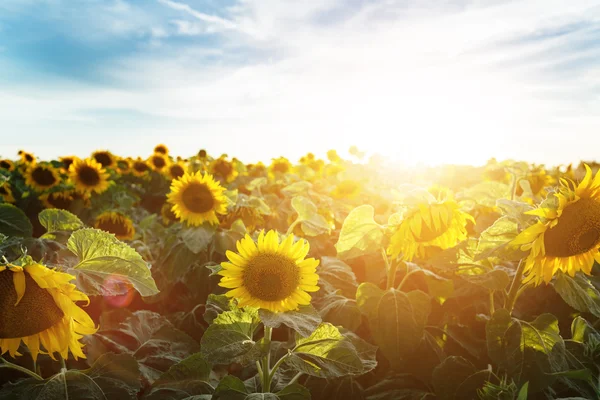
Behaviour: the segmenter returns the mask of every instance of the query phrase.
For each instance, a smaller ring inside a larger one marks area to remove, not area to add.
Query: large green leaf
[[[337,258],[325,256],[321,258],[320,264],[318,268],[319,280],[319,285],[322,291],[328,292],[330,293],[339,291],[341,295],[348,297],[355,297],[358,285],[355,274],[350,266]]]
[[[273,328],[279,328],[282,324],[291,328],[297,332],[302,336],[306,337],[311,335],[318,327],[322,321],[321,317],[312,305],[298,307],[300,309],[278,313],[274,313],[267,310],[260,309],[258,314],[262,323],[266,326]]]
[[[356,303],[356,300],[347,298],[343,296],[335,294],[330,294],[315,301],[320,313],[325,321],[331,323],[336,326],[342,326],[351,331],[355,331],[361,323],[362,319],[362,314]]]
[[[76,275],[84,291],[88,294],[99,294],[106,295],[123,294],[123,292],[106,292],[110,289],[114,290],[122,285],[106,285],[106,280],[111,278],[129,281],[142,296],[149,296],[159,293],[158,289],[147,264],[135,250],[117,239],[112,234],[91,228],[86,228],[73,232],[67,243],[67,247],[78,257],[79,263],[69,270]]]
[[[45,209],[39,213],[38,218],[41,224],[45,228],[48,233],[59,231],[74,231],[85,226],[81,220],[75,215],[66,210],[58,209]]]
[[[455,395],[462,383],[477,372],[472,363],[462,357],[450,356],[443,361],[433,372],[432,383],[436,394],[440,400],[455,400]],[[472,395],[476,395],[476,393],[471,393]]]
[[[328,222],[323,216],[319,214],[317,208],[312,201],[305,197],[301,196],[292,197],[291,203],[293,208],[298,214],[296,221],[297,221],[301,224],[301,228],[305,235],[310,236],[316,236],[322,234],[329,233],[331,229]]]
[[[344,221],[339,237],[338,241],[335,245],[339,258],[344,259],[349,259],[373,252],[378,252],[381,248],[383,236],[383,228],[374,221],[374,208],[369,205],[362,205],[351,211]]]
[[[22,210],[11,204],[2,203],[0,206],[0,233],[8,236],[31,237],[33,232],[33,228],[29,219]]]
[[[563,299],[569,305],[579,311],[584,312],[588,312],[600,318],[600,293],[597,289],[584,274],[578,273],[573,277],[561,272],[559,272],[554,283],[554,287],[556,291]]]
[[[179,236],[186,246],[195,254],[197,254],[206,249],[212,240],[216,231],[216,226],[209,223],[205,223],[196,227],[188,227],[180,231]]]
[[[509,243],[516,237],[519,232],[519,225],[515,220],[507,216],[503,216],[494,222],[494,224],[481,233],[475,257],[475,262],[490,257],[496,257],[504,259],[506,261],[516,261],[522,259],[526,254],[517,247]]]
[[[211,325],[204,334],[201,341],[201,353],[211,364],[229,364],[235,361],[245,364],[255,360],[260,354],[253,338],[254,333],[260,322],[258,315],[258,310],[246,307],[244,310],[238,308],[220,313],[213,321]]]
[[[214,390],[209,381],[211,370],[211,366],[200,353],[196,353],[170,367],[168,371],[162,374],[153,384],[146,400],[177,400],[197,395],[212,394]]]

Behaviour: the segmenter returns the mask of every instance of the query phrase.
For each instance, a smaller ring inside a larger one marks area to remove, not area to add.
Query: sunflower
[[[290,172],[292,168],[292,166],[288,159],[284,157],[280,157],[276,159],[273,159],[271,164],[269,167],[269,173],[273,176],[280,174],[284,175]]]
[[[427,257],[427,250],[433,247],[444,249],[451,248],[467,238],[467,221],[474,222],[473,217],[467,213],[460,210],[458,204],[453,200],[447,199],[428,204],[423,202],[408,211],[392,236],[387,251],[392,257],[397,257],[401,254],[404,260],[411,261],[416,257],[423,259]]]
[[[251,164],[247,165],[248,175],[252,177],[261,177],[266,175],[267,173],[267,169],[265,165],[261,162],[260,161],[255,164]]]
[[[262,226],[264,223],[264,216],[257,208],[249,206],[241,206],[232,212],[228,213],[225,217],[221,223],[221,228],[229,229],[236,220],[241,219],[247,229],[248,232],[253,232],[258,226]]]
[[[157,172],[162,173],[166,170],[169,164],[169,159],[164,155],[160,153],[155,153],[148,159],[147,163],[153,170]]]
[[[150,167],[145,161],[138,157],[133,163],[132,166],[132,171],[135,176],[142,177],[146,175],[150,169]]]
[[[8,182],[3,183],[5,184],[0,184],[0,199],[1,199],[5,202],[10,203],[14,203],[15,201],[10,185]]]
[[[172,210],[172,205],[168,203],[165,203],[161,208],[161,217],[164,225],[169,225],[174,222],[177,222],[178,220],[177,216],[175,214]]]
[[[12,161],[7,159],[3,159],[1,160],[0,161],[0,169],[4,169],[10,171],[14,170],[14,165]]]
[[[95,228],[114,234],[117,239],[124,240],[133,240],[135,233],[133,222],[129,217],[119,212],[109,211],[102,213],[95,218],[94,225]]]
[[[71,205],[74,200],[74,195],[73,191],[65,191],[61,192],[57,192],[47,193],[40,196],[40,199],[44,205],[48,208],[55,208],[60,209],[69,210]]]
[[[52,165],[44,163],[41,163],[30,166],[25,173],[25,183],[36,191],[41,192],[51,188],[60,183],[60,176],[57,170]]]
[[[361,185],[357,182],[353,180],[345,180],[340,182],[331,193],[332,197],[340,199],[349,198],[349,199],[357,197],[361,191]]]
[[[207,155],[207,151],[203,149],[202,149],[198,151],[198,158],[202,159],[206,159]]]
[[[547,194],[546,188],[554,184],[555,180],[552,176],[547,173],[546,170],[540,167],[538,167],[533,169],[528,172],[524,179],[528,181],[531,189],[532,194],[536,197],[545,197]],[[520,197],[523,193],[523,190],[521,186],[517,184],[516,191],[516,195]]]
[[[248,234],[236,243],[238,253],[227,251],[226,255],[229,261],[221,264],[223,268],[218,274],[222,276],[219,285],[230,290],[225,295],[238,299],[238,307],[251,306],[269,310],[273,312],[281,312],[298,309],[299,305],[309,305],[312,299],[308,292],[315,292],[320,289],[317,285],[319,277],[316,271],[319,261],[312,258],[305,259],[309,249],[309,244],[304,240],[300,240],[295,243],[293,235],[289,235],[280,242],[276,231],[271,230],[265,235],[263,230],[259,235],[256,244]]]
[[[338,163],[342,161],[341,157],[338,155],[336,150],[332,149],[327,152],[327,157],[330,162],[334,163]]]
[[[524,282],[532,282],[538,285],[544,282],[548,283],[559,269],[573,277],[578,270],[590,275],[594,261],[600,262],[600,174],[596,174],[594,178],[590,167],[585,164],[586,172],[585,177],[577,186],[571,181],[562,180],[560,190],[554,194],[555,203],[545,202],[543,206],[526,213],[538,216],[542,219],[524,230],[513,240],[513,244],[520,246],[523,251],[531,250],[525,261]]]
[[[223,179],[227,183],[232,182],[237,177],[238,173],[234,166],[232,162],[227,161],[225,157],[221,156],[220,158],[214,160],[210,165],[210,172],[214,175]]]
[[[65,171],[68,171],[70,167],[70,166],[74,161],[77,158],[74,156],[63,156],[65,157],[60,157],[59,160],[62,164]]]
[[[93,192],[98,194],[103,192],[108,189],[109,185],[108,179],[109,175],[105,171],[100,164],[93,159],[87,159],[83,160],[79,159],[75,159],[69,170],[69,176],[78,191],[89,196]]]
[[[0,354],[9,352],[12,357],[19,356],[18,349],[22,341],[30,350],[34,362],[40,353],[46,353],[55,360],[54,353],[59,353],[66,361],[70,350],[75,359],[85,357],[82,351],[83,344],[79,342],[83,335],[94,334],[97,330],[92,319],[74,302],[83,301],[89,304],[89,299],[85,294],[77,290],[75,284],[68,283],[76,277],[65,273],[55,271],[39,264],[33,264],[22,266],[8,264],[0,267],[0,289],[3,294],[0,298]]]
[[[111,168],[115,166],[116,162],[116,158],[111,152],[104,150],[100,150],[92,153],[92,158],[104,168]]]
[[[187,170],[187,168],[184,162],[183,161],[180,161],[173,163],[168,166],[168,174],[171,179],[175,179],[179,178],[185,174]]]
[[[131,163],[129,159],[125,158],[119,158],[116,163],[116,167],[118,171],[121,175],[128,174],[131,170]]]
[[[21,158],[21,161],[26,164],[32,164],[36,162],[36,160],[35,156],[31,153],[26,152],[22,150],[19,150],[18,154]]]
[[[166,145],[162,144],[158,144],[154,149],[154,153],[158,153],[163,155],[167,155],[169,152],[169,151]]]
[[[223,193],[225,189],[217,182],[214,180],[213,175],[197,173],[187,174],[171,182],[171,191],[168,195],[168,201],[173,205],[172,210],[179,219],[193,226],[197,226],[207,221],[214,225],[219,223],[216,213],[222,214],[226,214],[226,199]]]

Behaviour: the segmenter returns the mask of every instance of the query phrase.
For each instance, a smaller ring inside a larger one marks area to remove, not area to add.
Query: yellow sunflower
[[[131,172],[131,160],[127,158],[121,158],[116,161],[116,167],[118,172],[122,175],[123,175],[127,174]]]
[[[175,214],[172,210],[172,205],[168,203],[165,203],[161,208],[161,218],[163,222],[164,225],[169,225],[174,222],[177,222],[178,220],[177,216]]]
[[[225,157],[221,156],[221,157],[211,162],[210,167],[210,171],[214,176],[222,178],[226,183],[232,182],[237,177],[238,173],[234,166],[233,162],[227,161]]]
[[[207,155],[207,151],[203,149],[202,149],[198,151],[198,158],[202,159],[202,160],[206,159]]]
[[[361,190],[361,184],[353,180],[345,180],[337,184],[337,185],[331,193],[332,197],[340,199],[345,199],[343,198],[351,199],[356,197],[360,194]]]
[[[102,213],[95,218],[94,225],[95,228],[114,234],[117,239],[124,240],[133,240],[135,233],[135,228],[131,219],[127,216],[119,212],[108,211]]]
[[[221,228],[229,229],[236,220],[241,219],[247,229],[248,232],[253,232],[258,227],[264,225],[264,217],[258,209],[254,207],[248,206],[237,207],[234,211],[227,213],[227,214],[221,223]]]
[[[41,192],[51,188],[60,183],[60,176],[57,170],[52,165],[45,163],[37,163],[39,164],[32,165],[28,168],[25,174],[25,183],[36,191]]]
[[[132,171],[135,176],[141,177],[145,176],[150,170],[150,167],[145,161],[138,157],[132,164]]]
[[[513,241],[514,245],[519,245],[523,251],[531,250],[525,262],[524,283],[531,281],[537,285],[543,282],[548,283],[559,269],[573,277],[578,270],[590,275],[594,260],[600,263],[600,183],[600,173],[594,176],[589,166],[585,165],[586,173],[584,178],[577,186],[571,181],[561,180],[562,187],[554,196],[557,201],[554,205],[549,202],[544,206],[528,212],[527,214],[538,216],[542,219],[521,232]]]
[[[147,164],[155,171],[161,173],[165,172],[167,170],[169,163],[169,158],[164,155],[160,153],[156,153],[149,157]]]
[[[5,202],[10,203],[14,203],[15,201],[10,185],[8,182],[3,183],[5,184],[0,184],[0,199],[1,199]]]
[[[69,168],[69,176],[76,189],[80,192],[86,195],[90,195],[94,192],[98,194],[103,192],[109,188],[109,176],[101,165],[93,159],[88,159],[82,160],[76,158]]]
[[[187,170],[187,167],[183,161],[178,161],[174,163],[173,163],[168,166],[168,174],[171,179],[175,179],[179,178],[185,174]]]
[[[35,361],[41,352],[55,359],[54,353],[58,353],[66,360],[70,351],[76,359],[85,357],[82,351],[83,344],[79,340],[85,335],[94,334],[97,330],[92,319],[74,302],[83,301],[89,304],[89,299],[85,294],[77,290],[75,285],[68,282],[76,278],[71,275],[53,270],[39,264],[33,264],[22,266],[8,264],[0,267],[0,290],[3,295],[0,298],[0,354],[9,352],[12,357],[20,356],[18,351],[21,341],[28,347]]]
[[[92,153],[92,158],[104,168],[111,168],[115,167],[116,163],[116,158],[111,152],[104,150],[100,150]]]
[[[62,164],[65,171],[68,171],[71,165],[74,161],[77,158],[74,156],[66,156],[62,157],[59,157],[59,160]]]
[[[427,250],[433,247],[447,249],[455,246],[467,238],[467,221],[474,222],[473,217],[467,213],[460,210],[458,204],[453,200],[447,199],[429,204],[422,203],[408,211],[392,236],[388,247],[387,252],[394,257],[401,255],[404,260],[411,261],[416,257],[422,259],[427,257]]]
[[[166,145],[162,144],[160,144],[154,147],[154,153],[158,153],[166,156],[169,152],[169,151]]]
[[[26,152],[22,150],[19,150],[18,154],[21,158],[21,161],[26,164],[32,164],[36,162],[36,160],[35,156],[31,153]]]
[[[545,169],[540,167],[532,168],[523,179],[528,181],[531,189],[532,194],[536,197],[544,197],[548,194],[546,188],[547,188],[555,183],[555,179],[551,175],[547,173]],[[516,195],[519,196],[523,195],[523,190],[521,186],[517,184],[516,191]]]
[[[261,162],[257,162],[256,164],[251,164],[247,165],[248,175],[252,177],[261,177],[266,175],[267,173],[267,169],[265,165]]]
[[[288,159],[284,157],[280,157],[276,159],[273,159],[271,164],[269,167],[269,173],[274,177],[279,174],[283,175],[289,173],[292,169],[292,165]]]
[[[181,177],[172,181],[171,190],[167,197],[169,202],[173,205],[172,210],[179,219],[193,226],[198,226],[206,221],[214,225],[219,223],[216,213],[223,214],[227,213],[226,206],[226,199],[223,193],[225,189],[219,183],[215,181],[212,175],[197,172],[190,174],[187,173]]]
[[[4,169],[9,171],[13,171],[14,169],[14,165],[12,161],[7,159],[4,159],[0,160],[0,169]]]
[[[342,161],[341,157],[338,154],[336,150],[332,149],[327,152],[327,157],[330,162],[334,163],[338,163]]]
[[[72,203],[74,199],[73,191],[64,191],[62,192],[57,192],[47,193],[40,196],[40,199],[44,205],[48,208],[55,208],[60,209],[69,210]]]
[[[223,268],[218,274],[222,276],[219,285],[230,290],[225,295],[238,299],[238,307],[251,306],[269,310],[273,312],[283,312],[296,309],[301,305],[309,305],[312,299],[308,292],[315,292],[320,289],[317,285],[319,277],[316,271],[319,261],[313,258],[305,259],[309,249],[309,243],[302,239],[294,243],[294,235],[289,235],[280,242],[276,231],[271,230],[265,235],[263,231],[259,234],[257,244],[248,234],[236,244],[238,253],[227,251],[226,255],[229,261],[221,264]]]

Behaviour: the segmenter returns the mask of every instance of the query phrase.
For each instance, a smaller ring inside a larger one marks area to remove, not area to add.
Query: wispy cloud
[[[564,162],[596,157],[594,151],[600,144],[600,44],[600,7],[598,1],[482,1],[361,1],[331,0],[296,2],[277,0],[238,0],[202,2],[159,0],[155,3],[123,0],[97,3],[52,1],[45,5],[47,13],[35,17],[40,27],[38,38],[31,36],[15,45],[14,33],[28,24],[27,7],[11,4],[0,18],[0,47],[0,74],[11,78],[0,79],[0,123],[16,131],[15,142],[28,135],[41,151],[58,136],[85,132],[126,153],[149,152],[155,141],[166,141],[177,151],[187,153],[192,145],[251,159],[268,158],[282,153],[293,158],[307,151],[322,151],[335,147],[343,149],[355,144],[364,149],[409,162],[482,162],[492,156],[551,162]],[[71,54],[52,61],[28,55],[25,50],[34,48],[49,37],[58,38],[51,43],[54,55],[68,48]],[[76,142],[80,151],[91,151],[96,142]],[[139,140],[123,141],[129,134],[146,139],[141,150]],[[92,58],[90,51],[107,54]],[[119,115],[105,110],[124,110]]]

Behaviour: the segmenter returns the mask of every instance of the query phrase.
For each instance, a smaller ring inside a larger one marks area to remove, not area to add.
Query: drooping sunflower
[[[133,240],[135,233],[135,228],[131,219],[127,216],[119,212],[111,211],[100,213],[94,220],[94,227],[101,230],[114,234],[117,239],[124,240]]]
[[[169,152],[169,151],[166,145],[162,144],[158,144],[154,149],[154,153],[158,153],[163,155],[167,155]]]
[[[543,282],[548,283],[559,270],[572,276],[579,270],[589,275],[595,260],[600,263],[600,173],[594,176],[589,166],[585,165],[586,173],[582,181],[577,185],[571,181],[562,180],[560,190],[554,194],[556,203],[545,202],[543,206],[526,213],[541,217],[541,219],[523,231],[513,240],[513,244],[520,246],[523,251],[531,250],[525,261],[524,282],[532,282],[537,285]]]
[[[319,261],[313,258],[305,258],[309,250],[309,243],[302,239],[294,243],[294,235],[289,235],[280,242],[276,231],[271,230],[265,235],[263,230],[259,235],[257,243],[248,235],[236,243],[238,252],[227,251],[226,255],[229,261],[221,264],[223,268],[218,274],[222,276],[219,285],[230,290],[225,295],[238,299],[238,307],[252,306],[276,312],[283,312],[296,309],[301,305],[309,305],[312,299],[308,292],[315,292],[320,289],[317,285],[319,277],[316,271]]]
[[[227,183],[232,182],[238,175],[238,171],[234,168],[234,164],[226,159],[227,158],[222,156],[212,161],[209,168],[211,173],[215,176],[223,179]]]
[[[22,150],[19,150],[18,154],[21,158],[21,161],[25,164],[32,164],[36,162],[36,160],[35,156],[31,153],[26,152]]]
[[[40,199],[44,205],[48,208],[55,208],[60,209],[69,210],[74,199],[74,195],[73,191],[63,191],[61,192],[56,192],[46,193],[40,196]]]
[[[111,168],[115,167],[116,163],[116,157],[110,152],[106,150],[99,150],[92,153],[92,158],[104,168]]]
[[[98,194],[103,192],[109,188],[109,176],[101,165],[93,159],[88,159],[82,160],[76,158],[69,168],[69,176],[72,182],[75,186],[76,190],[86,195],[90,195],[94,192]]]
[[[360,183],[353,180],[344,180],[336,185],[334,189],[330,194],[335,198],[341,199],[346,198],[351,199],[357,197],[361,191],[361,187]]]
[[[187,170],[187,167],[183,161],[178,161],[174,163],[173,163],[168,166],[168,174],[171,179],[175,179],[179,178],[185,174]]]
[[[138,157],[133,163],[132,166],[132,171],[135,176],[142,177],[144,176],[150,171],[150,167],[145,161]]]
[[[1,199],[5,202],[10,203],[14,203],[15,199],[13,195],[12,190],[9,183],[5,182],[4,184],[0,184],[0,199]]]
[[[39,264],[20,266],[9,264],[0,266],[0,332],[0,354],[9,352],[12,357],[19,356],[18,349],[22,341],[29,349],[34,360],[42,353],[47,353],[53,360],[58,352],[65,361],[70,351],[76,359],[85,357],[80,340],[84,335],[93,334],[97,331],[92,318],[74,302],[84,301],[89,305],[89,298],[69,282],[76,278],[71,275],[53,270]]]
[[[392,236],[387,251],[393,258],[401,255],[403,260],[412,261],[415,257],[423,259],[427,257],[427,251],[432,248],[449,249],[467,238],[467,221],[474,222],[473,217],[460,209],[458,204],[452,198],[429,203],[420,203],[408,211]]]
[[[273,159],[271,164],[269,167],[269,173],[274,177],[279,175],[279,174],[283,175],[289,173],[292,169],[292,165],[288,159],[284,157],[278,157],[280,158]]]
[[[225,189],[219,183],[215,181],[212,175],[197,173],[186,174],[179,178],[172,181],[170,192],[167,197],[169,202],[173,205],[172,210],[179,219],[193,226],[198,226],[206,221],[214,225],[219,223],[216,213],[223,214],[227,213],[226,199],[223,193]]]
[[[9,171],[13,171],[14,169],[14,165],[12,161],[7,159],[4,159],[0,160],[0,169],[4,169]]]
[[[43,163],[39,163],[29,167],[25,174],[25,183],[36,191],[41,192],[51,188],[60,183],[60,176],[58,172],[51,164]]]
[[[68,171],[71,165],[74,161],[77,158],[74,156],[63,156],[65,157],[60,157],[59,160],[62,164],[65,171]]]
[[[156,153],[149,157],[147,163],[154,171],[161,173],[163,173],[167,170],[169,163],[169,158],[164,155],[160,153]]]

